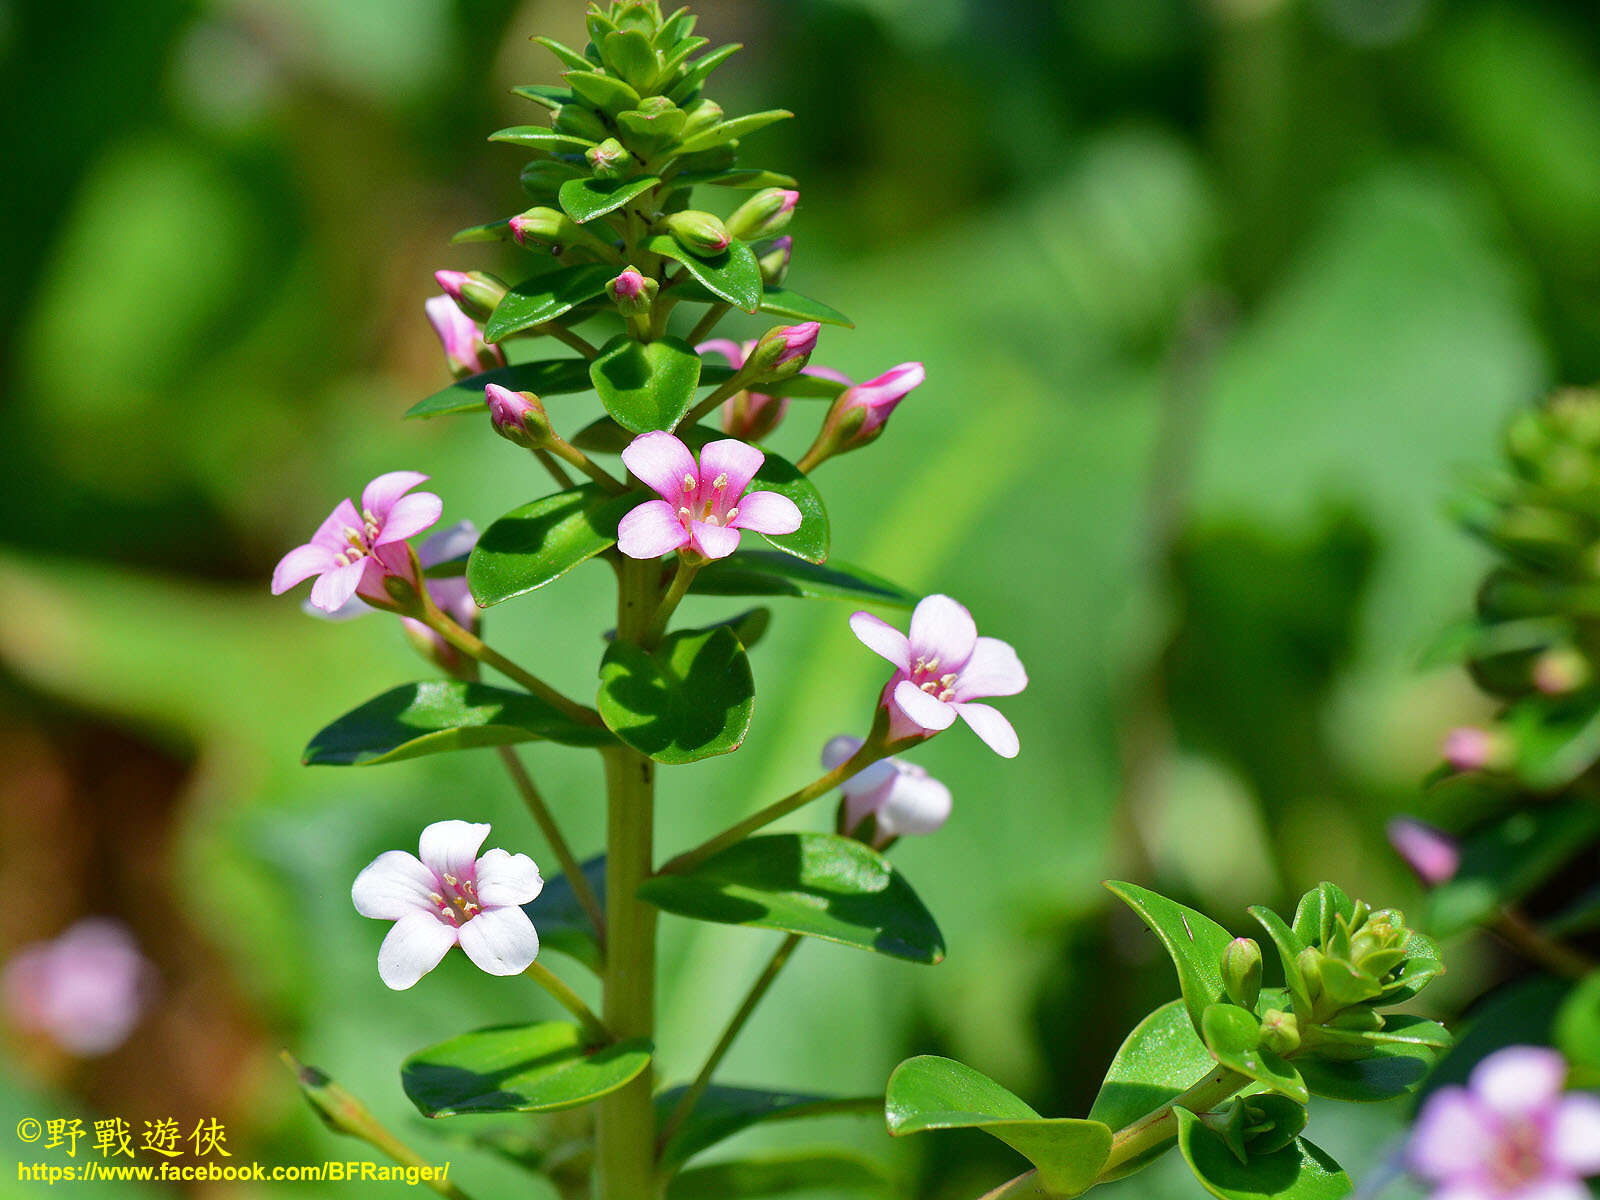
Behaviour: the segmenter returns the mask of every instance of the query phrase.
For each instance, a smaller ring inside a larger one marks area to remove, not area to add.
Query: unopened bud
[[[774,327],[761,337],[751,349],[744,362],[742,373],[749,382],[767,383],[785,380],[794,376],[806,365],[815,348],[820,328],[818,322],[807,322],[799,325]]]
[[[789,399],[742,390],[727,401],[723,409],[723,428],[729,435],[747,443],[756,442],[770,434],[787,414]]]
[[[650,312],[659,288],[657,281],[646,276],[631,264],[605,286],[607,294],[623,315],[628,317],[644,315]]]
[[[481,328],[447,294],[429,298],[425,303],[426,314],[442,344],[450,371],[459,380],[506,364],[500,347],[487,344],[483,339]]]
[[[1565,695],[1574,691],[1588,683],[1593,675],[1587,659],[1575,649],[1569,648],[1552,649],[1539,656],[1533,665],[1532,677],[1535,687],[1544,694],[1554,696]]]
[[[435,271],[436,281],[465,314],[480,323],[487,321],[509,289],[505,283],[493,275],[480,271],[465,272],[450,270]]]
[[[713,214],[698,210],[686,210],[668,215],[662,222],[663,228],[689,251],[698,255],[716,255],[726,250],[730,242],[730,236],[722,221]]]
[[[625,174],[635,161],[632,155],[616,138],[607,138],[585,152],[585,157],[596,174],[604,178],[618,178]]]
[[[492,423],[497,433],[516,444],[529,449],[538,449],[550,445],[554,435],[547,413],[537,396],[527,392],[515,392],[496,384],[488,384],[485,388],[486,398]]]
[[[1495,768],[1504,764],[1505,750],[1502,742],[1491,731],[1475,727],[1460,727],[1448,732],[1440,748],[1443,756],[1452,768],[1459,772],[1470,772]]]
[[[782,284],[787,275],[792,255],[792,238],[786,235],[773,240],[770,245],[758,258],[764,284],[768,286],[776,286]]]
[[[1250,938],[1236,938],[1225,948],[1220,965],[1224,988],[1229,998],[1236,1004],[1248,1009],[1253,1009],[1260,995],[1263,967],[1262,953],[1259,944]]]
[[[1302,1041],[1297,1019],[1294,1014],[1270,1008],[1262,1017],[1261,1034],[1261,1046],[1282,1055],[1289,1054],[1298,1049]]]
[[[798,191],[776,188],[767,188],[755,193],[729,217],[725,223],[728,231],[732,236],[748,241],[758,240],[780,234],[789,223],[799,198]]]
[[[512,218],[508,222],[514,238],[522,246],[541,245],[548,247],[553,255],[561,255],[568,247],[583,246],[607,255],[611,252],[609,247],[561,211],[540,205]]]
[[[835,400],[812,447],[806,454],[807,461],[818,463],[832,456],[865,447],[880,436],[891,414],[900,401],[926,379],[922,363],[912,362],[900,365],[874,379],[850,387]]]
[[[1423,884],[1429,887],[1437,887],[1454,877],[1460,867],[1461,853],[1459,843],[1439,829],[1409,817],[1398,817],[1388,822],[1387,833],[1391,845]]]
[[[1305,948],[1297,957],[1296,962],[1310,998],[1314,1001],[1322,992],[1322,972],[1323,954],[1316,946]]]

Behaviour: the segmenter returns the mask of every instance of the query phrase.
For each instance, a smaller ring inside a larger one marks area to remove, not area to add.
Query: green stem
[[[592,1045],[612,1044],[618,1040],[601,1020],[576,993],[571,987],[536,959],[523,973],[538,984],[579,1021]]]
[[[707,337],[715,327],[730,310],[731,306],[725,303],[718,303],[711,306],[687,336],[686,340],[691,346],[696,345]]]
[[[592,360],[599,356],[599,350],[585,339],[571,330],[554,322],[539,327],[540,331],[545,333],[579,352],[584,358]]]
[[[650,875],[653,858],[654,762],[629,747],[619,746],[603,752],[608,798],[607,915],[608,951],[604,976],[603,1019],[618,1037],[654,1039],[656,910],[636,897],[639,888]],[[596,1150],[600,1200],[650,1200],[660,1194],[655,1168],[654,1071],[649,1067],[627,1085],[599,1100],[596,1116]],[[618,564],[618,639],[638,643],[659,599],[657,563],[629,560]]]
[[[689,1116],[709,1085],[715,1072],[750,1018],[802,940],[800,935],[791,933],[784,939],[734,1015],[697,1076],[665,1122],[658,1139],[658,1146],[665,1146]]]
[[[679,423],[679,428],[686,428],[694,425],[707,415],[716,410],[719,405],[745,388],[741,373],[735,375],[717,388],[710,395],[693,407]]]
[[[1515,908],[1503,908],[1490,925],[1492,931],[1522,956],[1558,977],[1576,980],[1582,979],[1596,968],[1596,962],[1580,951],[1548,935]]]
[[[605,942],[605,925],[604,914],[596,895],[537,787],[515,750],[510,745],[496,748],[517,789],[559,863],[570,887],[592,923],[603,953]]]
[[[652,649],[658,645],[664,635],[672,614],[688,591],[696,575],[704,564],[695,556],[686,551],[679,553],[676,572],[667,592],[662,599],[640,641],[643,648]]]
[[[674,858],[660,869],[661,874],[685,873],[767,825],[780,819],[834,788],[888,754],[888,748],[874,737],[868,739],[851,757],[804,787],[777,801],[691,850]]]
[[[1250,1077],[1219,1064],[1211,1073],[1165,1104],[1120,1130],[1114,1135],[1110,1155],[1101,1170],[1102,1177],[1122,1165],[1175,1137],[1177,1133],[1177,1121],[1173,1110],[1180,1107],[1196,1113],[1208,1112],[1250,1083]]]
[[[455,622],[424,595],[422,599],[421,619],[450,645],[472,658],[497,670],[566,715],[582,723],[598,725],[602,723],[596,712],[571,700],[549,685],[488,646],[478,637]]]
[[[549,451],[585,475],[613,495],[622,495],[628,491],[627,486],[621,482],[587,456],[584,452],[563,439],[557,438],[549,445]]]
[[[531,452],[562,490],[570,490],[574,485],[574,481],[548,451],[543,449],[536,449]]]

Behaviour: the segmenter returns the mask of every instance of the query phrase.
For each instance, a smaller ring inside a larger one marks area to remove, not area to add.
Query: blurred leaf
[[[373,765],[446,752],[512,744],[533,740],[548,740],[571,746],[602,746],[613,741],[602,728],[576,722],[533,695],[477,683],[436,680],[403,685],[373,699],[343,715],[312,738],[302,758],[307,765]]]
[[[680,339],[668,337],[649,343],[639,343],[623,334],[610,340],[590,366],[590,377],[608,413],[622,426],[633,433],[672,429],[689,409],[701,376],[701,361],[694,349]]]
[[[882,1169],[865,1159],[833,1152],[819,1151],[808,1153],[779,1154],[729,1161],[683,1171],[669,1182],[665,1200],[767,1200],[800,1192],[879,1197],[889,1195],[890,1182]]]
[[[588,361],[579,357],[518,364],[498,368],[459,380],[443,390],[413,405],[404,415],[423,418],[469,413],[487,416],[485,389],[488,384],[495,384],[513,391],[527,391],[543,397],[589,391],[591,385]]]
[[[551,1112],[580,1106],[620,1088],[647,1068],[650,1061],[650,1043],[640,1039],[599,1047],[586,1044],[581,1028],[568,1022],[546,1022],[528,1025],[496,1027],[465,1034],[407,1057],[401,1068],[403,1090],[425,1117],[441,1117],[470,1113]]]
[[[746,651],[731,628],[719,625],[707,630],[689,630],[668,634],[652,652],[630,642],[614,641],[608,646],[600,667],[601,681],[597,705],[604,722],[622,741],[661,763],[682,764],[734,751],[743,743],[752,719],[755,685]]]
[[[797,180],[792,176],[768,170],[735,167],[730,169],[685,172],[675,175],[672,182],[677,185],[694,186],[714,186],[743,190],[756,190],[774,187],[793,189],[797,186]]]
[[[547,323],[565,314],[578,305],[604,294],[606,285],[616,273],[614,268],[601,264],[587,264],[548,271],[516,285],[507,292],[484,325],[484,339],[492,343],[524,330]],[[512,390],[526,390],[541,394],[537,388],[529,387]],[[514,372],[521,368],[511,367],[500,369]]]
[[[813,564],[781,552],[742,549],[727,558],[708,564],[696,577],[690,591],[700,594],[732,596],[782,596],[838,599],[910,609],[921,597],[862,568],[834,559],[826,565]]]
[[[980,1128],[1015,1149],[1034,1165],[1046,1190],[1064,1196],[1077,1195],[1094,1183],[1110,1152],[1113,1130],[1098,1121],[1067,1118],[1043,1118],[1018,1097],[974,1069],[956,1061],[934,1056],[920,1056],[901,1063],[889,1078],[886,1094],[886,1118],[891,1136],[941,1129]]]
[[[1225,1002],[1209,1005],[1202,1014],[1202,1032],[1205,1043],[1220,1064],[1230,1068],[1301,1104],[1309,1102],[1309,1093],[1298,1071],[1278,1054],[1261,1046],[1261,1024],[1254,1014],[1238,1006]]]
[[[1221,958],[1232,938],[1228,931],[1205,915],[1147,889],[1128,883],[1111,881],[1104,886],[1133,909],[1158,937],[1167,949],[1177,971],[1184,1000],[1196,1032],[1202,1032],[1202,1014],[1208,1006],[1226,1000],[1220,969]]]
[[[1494,819],[1461,840],[1461,863],[1454,877],[1429,892],[1426,925],[1443,938],[1493,918],[1498,909],[1527,895],[1587,847],[1600,831],[1600,809],[1587,799],[1570,799],[1526,807]]]
[[[1574,1067],[1587,1073],[1587,1079],[1571,1081],[1577,1086],[1592,1086],[1600,1084],[1600,970],[1592,971],[1570,992],[1557,1013],[1554,1025],[1554,1044]]]
[[[1342,1169],[1318,1147],[1303,1139],[1270,1154],[1250,1157],[1248,1164],[1241,1164],[1221,1137],[1207,1128],[1195,1114],[1178,1108],[1178,1148],[1203,1187],[1221,1200],[1261,1200],[1266,1197],[1281,1197],[1287,1200],[1340,1200],[1350,1194],[1353,1185]]]
[[[613,496],[595,484],[586,484],[516,508],[491,524],[481,535],[469,559],[466,579],[477,603],[485,608],[542,587],[615,544],[619,519],[644,499],[640,494]]]
[[[1457,1025],[1455,1045],[1442,1056],[1418,1093],[1419,1102],[1442,1086],[1465,1084],[1473,1067],[1491,1053],[1511,1045],[1551,1044],[1556,1017],[1572,991],[1571,982],[1537,974],[1500,987],[1478,1001]]]
[[[763,295],[763,282],[759,265],[750,246],[735,238],[726,250],[716,255],[698,256],[685,249],[670,235],[653,236],[644,244],[646,250],[681,263],[692,278],[718,298],[751,314],[758,310]]]
[[[539,896],[522,907],[534,924],[540,939],[541,951],[558,951],[598,972],[601,965],[601,952],[590,917],[579,901],[564,872],[558,872],[546,880]],[[582,864],[583,873],[603,909],[605,902],[605,855],[600,855]]]
[[[1504,718],[1505,730],[1516,745],[1516,753],[1512,771],[1526,785],[1539,791],[1553,791],[1566,786],[1591,767],[1600,756],[1600,692],[1593,691],[1581,697],[1563,698],[1533,697],[1511,705]]]
[[[610,180],[595,178],[584,178],[569,180],[560,187],[559,197],[561,208],[574,220],[581,224],[615,211],[660,183],[659,177],[643,176],[628,180]],[[606,268],[608,276],[615,273],[614,268]]]
[[[834,1098],[811,1094],[740,1088],[714,1084],[702,1095],[688,1119],[661,1152],[662,1171],[669,1172],[711,1146],[758,1124],[846,1113],[878,1115],[883,1111],[881,1097]],[[655,1096],[656,1111],[662,1119],[673,1111],[686,1089],[678,1086]]]
[[[697,920],[777,929],[837,942],[920,963],[935,964],[943,960],[945,949],[937,924],[904,878],[880,853],[861,843],[835,834],[787,833],[749,837],[685,873],[655,875],[641,886],[639,896],[668,912]]]

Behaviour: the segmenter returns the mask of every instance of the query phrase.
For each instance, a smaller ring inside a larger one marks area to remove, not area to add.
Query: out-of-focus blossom
[[[1402,816],[1388,822],[1387,834],[1392,847],[1425,885],[1435,887],[1453,878],[1460,868],[1461,850],[1456,840],[1437,828],[1413,818]]]
[[[0,983],[10,1021],[19,1031],[46,1036],[63,1049],[81,1058],[107,1054],[125,1041],[145,1011],[155,992],[155,970],[140,952],[130,932],[119,922],[105,918],[88,918],[77,922],[54,940],[23,946],[6,965]]]
[[[931,834],[943,827],[952,810],[950,790],[920,766],[892,756],[873,763],[839,785],[844,797],[844,829],[853,834],[869,816],[874,818],[875,832],[874,845],[881,847],[899,836]],[[861,748],[862,739],[840,734],[826,743],[821,756],[823,765],[830,770],[845,762]]]

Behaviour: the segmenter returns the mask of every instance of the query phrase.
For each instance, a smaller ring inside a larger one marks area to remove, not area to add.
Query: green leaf
[[[1600,971],[1591,971],[1571,992],[1562,1004],[1555,1018],[1553,1034],[1553,1042],[1577,1071],[1588,1072],[1588,1080],[1573,1079],[1574,1085],[1592,1085],[1600,1083]]]
[[[1104,885],[1133,909],[1165,945],[1176,967],[1182,994],[1195,1030],[1202,1032],[1202,1014],[1207,1007],[1226,999],[1220,968],[1221,956],[1232,939],[1228,931],[1205,915],[1149,890],[1132,884],[1112,881]]]
[[[1480,659],[1539,650],[1566,638],[1571,624],[1566,618],[1538,617],[1499,621],[1472,617],[1450,626],[1426,648],[1418,664],[1419,668],[1426,669]]]
[[[590,366],[590,378],[609,414],[622,426],[633,433],[672,429],[690,408],[701,373],[701,360],[692,348],[680,339],[668,337],[649,343],[638,343],[622,334],[610,340]]]
[[[302,758],[307,765],[376,765],[439,753],[545,739],[572,746],[599,746],[613,743],[611,737],[601,728],[572,720],[534,695],[477,683],[435,680],[404,685],[383,693],[334,721],[311,739]]]
[[[1503,905],[1520,900],[1584,850],[1600,831],[1600,807],[1587,799],[1552,801],[1542,805],[1524,806],[1477,829],[1461,842],[1461,861],[1456,875],[1429,893],[1426,925],[1443,938],[1491,919]]]
[[[520,85],[510,89],[511,93],[553,111],[573,101],[573,93],[566,89],[548,85]]]
[[[600,53],[605,66],[641,91],[650,89],[656,82],[660,69],[660,63],[648,37],[636,29],[624,29],[605,35],[599,42]]]
[[[563,872],[558,871],[546,878],[539,896],[522,907],[534,924],[539,936],[541,952],[558,951],[598,972],[602,959],[593,924]],[[603,908],[605,903],[605,855],[600,855],[581,865],[582,871]]]
[[[788,460],[770,451],[763,451],[765,457],[750,486],[750,490],[769,490],[789,498],[799,509],[802,520],[798,530],[789,534],[772,536],[759,534],[767,543],[786,553],[818,565],[827,558],[831,540],[831,529],[823,497],[811,480]],[[706,443],[727,436],[720,431],[704,425],[678,431],[678,436],[697,454]]]
[[[728,248],[719,254],[701,257],[688,251],[668,234],[652,236],[645,244],[646,250],[681,263],[694,280],[716,297],[748,313],[757,312],[763,298],[763,283],[759,263],[750,247],[738,239],[732,240]]]
[[[650,653],[631,642],[613,641],[601,661],[597,707],[607,726],[625,743],[661,763],[682,764],[732,752],[741,745],[751,724],[755,687],[748,657],[737,636],[725,625],[706,630],[684,630],[669,635]]]
[[[879,1115],[883,1110],[880,1097],[836,1098],[817,1095],[712,1085],[705,1091],[690,1116],[661,1152],[662,1171],[669,1172],[709,1147],[758,1124],[847,1113]],[[656,1112],[661,1120],[673,1111],[686,1089],[679,1086],[656,1095]]]
[[[660,179],[652,176],[643,176],[628,180],[610,180],[594,178],[572,179],[563,184],[559,191],[559,201],[562,208],[572,219],[582,224],[621,208],[660,183]],[[608,274],[615,274],[614,268],[608,268]]]
[[[413,405],[404,415],[409,418],[428,418],[445,415],[473,414],[487,417],[485,389],[488,384],[496,384],[514,391],[527,391],[543,397],[589,391],[591,385],[588,362],[580,357],[517,364],[498,368],[459,380],[443,390]]]
[[[639,493],[615,496],[590,483],[516,508],[491,524],[480,537],[468,561],[467,580],[473,596],[480,607],[489,607],[541,587],[615,544],[619,519],[644,499]]]
[[[1438,946],[1426,936],[1412,930],[1404,947],[1406,957],[1395,971],[1390,987],[1378,998],[1378,1004],[1395,1005],[1414,997],[1433,978],[1444,973],[1446,969]]]
[[[598,1047],[586,1044],[582,1030],[575,1024],[557,1021],[486,1029],[463,1035],[409,1056],[401,1066],[403,1090],[425,1117],[440,1117],[472,1113],[549,1112],[578,1107],[624,1086],[647,1068],[652,1053],[649,1042],[639,1039]]]
[[[714,186],[740,190],[756,190],[774,187],[791,189],[797,187],[797,181],[794,177],[769,170],[733,167],[727,169],[683,172],[674,176],[672,182],[675,186]]]
[[[1555,791],[1565,787],[1590,768],[1600,756],[1600,693],[1592,692],[1579,699],[1537,697],[1513,705],[1504,717],[1506,731],[1517,748],[1512,772],[1526,785],[1539,791]]]
[[[1088,1117],[1120,1129],[1174,1098],[1214,1070],[1215,1062],[1197,1035],[1181,1000],[1173,1000],[1152,1011],[1131,1031],[1114,1056]]]
[[[641,99],[639,93],[627,83],[613,75],[589,69],[578,69],[565,73],[563,77],[573,92],[594,107],[613,117],[625,110],[637,108]]]
[[[1371,1047],[1381,1045],[1391,1045],[1423,1047],[1433,1050],[1443,1050],[1453,1045],[1453,1038],[1449,1031],[1440,1023],[1415,1016],[1391,1013],[1384,1016],[1384,1028],[1377,1030],[1348,1030],[1314,1026],[1315,1032],[1307,1035],[1315,1041],[1355,1047]]]
[[[1308,1114],[1305,1107],[1285,1097],[1269,1093],[1253,1093],[1245,1101],[1249,1111],[1272,1124],[1272,1129],[1248,1137],[1248,1149],[1255,1154],[1265,1156],[1292,1144],[1304,1129],[1308,1121]]]
[[[1324,1059],[1307,1053],[1297,1057],[1296,1066],[1309,1091],[1314,1095],[1355,1102],[1383,1101],[1414,1091],[1423,1080],[1435,1055],[1430,1047],[1407,1044],[1376,1045],[1373,1056],[1352,1061]]]
[[[862,843],[834,834],[789,833],[757,836],[738,843],[684,874],[660,874],[646,881],[638,895],[666,911],[697,920],[777,929],[837,942],[925,964],[941,962],[945,951],[939,927],[905,879],[881,854]]]
[[[1354,912],[1354,902],[1335,884],[1324,881],[1304,894],[1298,903],[1292,926],[1294,934],[1305,946],[1320,946],[1333,931],[1335,915],[1342,915],[1348,920]]]
[[[1247,910],[1263,927],[1277,951],[1296,1013],[1308,1013],[1312,1011],[1312,1005],[1298,958],[1306,946],[1275,911],[1264,906],[1251,906]]]
[[[551,150],[556,152],[585,151],[596,144],[591,140],[542,126],[522,125],[499,130],[488,136],[490,141]]]
[[[1305,1139],[1297,1138],[1292,1144],[1267,1155],[1252,1155],[1248,1163],[1242,1165],[1221,1137],[1206,1127],[1194,1113],[1178,1108],[1178,1148],[1203,1188],[1222,1200],[1266,1200],[1269,1196],[1286,1200],[1342,1200],[1350,1194],[1353,1186],[1348,1176],[1327,1154]]]
[[[681,106],[697,91],[706,78],[719,66],[742,47],[739,43],[730,43],[717,48],[690,65],[681,81],[674,86],[668,97]]]
[[[713,148],[748,135],[760,129],[782,120],[792,118],[794,114],[786,110],[777,109],[748,114],[721,122],[704,130],[681,143],[677,148],[678,155],[686,155]]]
[[[859,567],[832,558],[826,565],[813,564],[780,552],[742,549],[727,558],[707,565],[696,577],[690,591],[700,594],[732,596],[781,596],[837,599],[908,609],[915,605],[921,596]]]
[[[948,1058],[921,1055],[901,1063],[889,1078],[884,1109],[890,1134],[895,1137],[935,1129],[980,1128],[1015,1149],[1036,1167],[1041,1182],[1052,1195],[1071,1196],[1079,1194],[1095,1182],[1111,1150],[1112,1129],[1099,1121],[1068,1118],[1043,1118],[1020,1098],[974,1069]]]
[[[889,1195],[890,1181],[882,1169],[865,1159],[836,1152],[817,1151],[808,1153],[778,1154],[719,1163],[687,1170],[674,1177],[667,1186],[666,1200],[728,1200],[731,1196],[744,1200],[769,1200],[797,1193],[880,1197]]]
[[[506,293],[484,326],[484,337],[487,342],[497,342],[513,334],[554,320],[579,305],[604,294],[606,283],[616,274],[613,268],[598,264],[585,264],[550,271],[518,284]],[[581,183],[586,181],[575,180],[568,183]]]
[[[1261,1024],[1250,1011],[1229,1003],[1209,1005],[1202,1014],[1202,1037],[1218,1062],[1301,1104],[1309,1102],[1309,1093],[1298,1071],[1274,1051],[1261,1046]]]
[[[830,306],[785,288],[777,286],[767,286],[760,305],[761,312],[800,321],[812,321],[854,329],[854,323]]]
[[[755,646],[765,635],[771,624],[771,609],[764,607],[755,607],[694,630],[698,633],[709,633],[720,627],[727,627],[747,650]]]
[[[455,232],[450,239],[452,245],[508,241],[512,240],[513,236],[510,229],[509,220],[503,219],[498,221],[490,222],[468,227]]]
[[[534,36],[529,39],[547,49],[567,67],[582,70],[592,70],[595,64],[563,44],[545,36]]]

